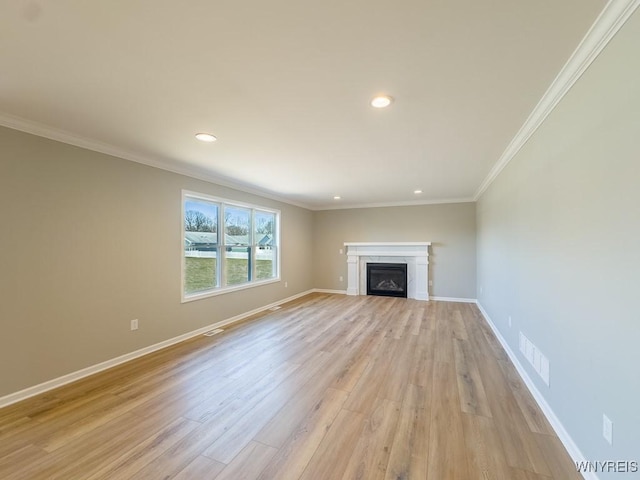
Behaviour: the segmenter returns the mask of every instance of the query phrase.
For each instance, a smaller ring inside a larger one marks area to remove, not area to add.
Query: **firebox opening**
[[[373,295],[399,297],[407,298],[407,264],[385,263],[367,263],[367,295]]]

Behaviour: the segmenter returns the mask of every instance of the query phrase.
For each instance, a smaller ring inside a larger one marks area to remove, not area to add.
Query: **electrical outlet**
[[[508,318],[508,325],[510,329],[512,326],[512,318],[510,315]]]
[[[429,287],[433,286],[433,282],[434,281],[430,280],[429,279],[428,284]]]
[[[607,442],[611,445],[612,445],[612,429],[613,427],[612,422],[604,413],[603,416],[603,436]]]
[[[339,249],[339,254],[343,254],[343,249],[341,249],[343,248]]]
[[[138,329],[138,319],[132,319],[130,323],[130,329],[133,331]]]
[[[343,282],[343,276],[340,276],[339,279],[340,282]]]
[[[519,349],[523,355],[526,351],[526,338],[522,332],[520,332],[519,337]]]
[[[284,283],[284,287],[287,288],[288,288],[288,283],[286,280]]]

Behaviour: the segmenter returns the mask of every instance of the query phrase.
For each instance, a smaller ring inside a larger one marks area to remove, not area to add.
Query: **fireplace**
[[[367,281],[367,295],[390,296],[407,298],[407,264],[397,263],[366,263]]]
[[[367,291],[367,279],[366,264],[371,263],[399,263],[406,264],[407,276],[407,282],[406,286],[407,298],[425,301],[429,301],[429,287],[428,283],[429,273],[429,248],[432,242],[345,242],[347,261],[347,295],[365,295]]]

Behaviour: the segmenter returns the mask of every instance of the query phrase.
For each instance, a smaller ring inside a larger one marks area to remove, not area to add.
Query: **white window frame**
[[[180,284],[181,292],[181,302],[183,303],[237,291],[256,287],[281,281],[280,273],[281,265],[280,219],[281,211],[273,208],[226,199],[188,190],[182,190],[181,211],[181,280]],[[185,292],[186,271],[185,248],[185,232],[184,228],[185,218],[185,204],[188,199],[204,201],[217,204],[218,208],[217,231],[218,238],[217,249],[217,269],[216,273],[219,286],[209,289],[189,294]],[[252,270],[250,274],[252,280],[241,284],[230,286],[224,286],[224,255],[222,251],[225,247],[224,225],[224,212],[226,206],[250,209],[250,230],[249,235],[251,251],[250,255],[254,258],[251,262]],[[255,280],[256,266],[255,256],[258,249],[255,243],[255,211],[269,212],[275,215],[275,223],[274,227],[275,239],[274,247],[276,272],[274,277],[262,280]]]

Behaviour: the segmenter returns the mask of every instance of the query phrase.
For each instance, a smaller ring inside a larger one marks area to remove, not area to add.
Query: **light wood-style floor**
[[[494,479],[501,480],[580,479],[574,465],[474,305],[386,298],[314,294],[252,319],[213,337],[200,337],[144,357],[73,384],[0,410],[0,477],[4,480],[151,479],[236,480],[240,479],[287,480],[393,479],[398,480]]]

